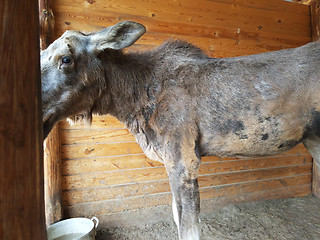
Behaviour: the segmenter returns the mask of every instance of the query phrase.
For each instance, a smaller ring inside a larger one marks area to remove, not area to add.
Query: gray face
[[[44,138],[48,135],[55,123],[65,118],[90,112],[94,104],[95,98],[100,95],[106,86],[104,74],[104,69],[98,57],[99,53],[107,49],[119,50],[123,48],[131,45],[145,32],[145,28],[140,24],[126,21],[105,29],[99,32],[87,35],[76,31],[67,31],[58,39],[45,50],[41,52],[41,71],[42,93],[42,108],[43,118]]]
[[[81,64],[81,60],[78,59],[81,45],[81,51],[84,50],[85,41],[83,36],[76,32],[67,32],[47,48],[45,51],[41,52],[41,69],[42,91],[42,108],[45,136],[50,131],[54,124],[56,122],[68,116],[71,105],[77,102],[78,98],[76,93],[80,91],[83,85],[80,74],[77,70]],[[75,45],[79,46],[76,50],[74,47]],[[80,110],[78,109],[74,109],[73,112]]]
[[[94,94],[98,91],[97,86],[103,86],[100,84],[103,80],[103,69],[94,52],[88,50],[89,37],[78,32],[73,31],[69,31],[65,33],[45,50],[41,54],[41,68],[42,90],[42,105],[44,134],[45,138],[55,123],[70,116],[81,114],[91,108],[94,102]]]

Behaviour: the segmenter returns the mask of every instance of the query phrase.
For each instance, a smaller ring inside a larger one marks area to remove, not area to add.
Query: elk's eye
[[[62,60],[62,64],[69,64],[73,61],[72,60],[70,56],[64,56],[63,58],[62,56],[61,62]]]

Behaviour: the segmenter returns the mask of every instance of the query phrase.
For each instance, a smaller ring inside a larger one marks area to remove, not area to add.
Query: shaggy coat
[[[179,239],[199,239],[198,215],[200,202],[197,178],[201,157],[206,155],[223,156],[258,156],[282,153],[303,141],[314,157],[316,166],[320,164],[319,126],[320,122],[320,83],[319,78],[320,64],[320,45],[317,41],[298,48],[235,58],[209,58],[201,50],[186,42],[180,41],[170,41],[151,51],[139,53],[124,53],[122,49],[134,43],[146,30],[142,25],[132,22],[123,22],[99,32],[87,35],[76,31],[68,31],[41,53],[42,90],[44,135],[48,134],[56,122],[68,117],[73,121],[82,120],[91,122],[92,114],[111,114],[126,124],[148,157],[164,163],[169,177],[173,198],[173,206],[174,218],[179,230]],[[314,184],[320,184],[317,179]]]

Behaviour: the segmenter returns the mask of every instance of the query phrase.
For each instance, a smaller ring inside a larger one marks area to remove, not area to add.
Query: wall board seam
[[[87,145],[91,146],[98,145],[109,145],[123,143],[136,143],[136,141],[120,141],[116,142],[104,142],[88,143],[80,143],[62,144],[62,146],[83,146]]]
[[[201,177],[203,176],[220,175],[232,173],[237,173],[254,172],[268,170],[277,169],[290,168],[304,166],[312,166],[312,163],[308,163],[304,164],[298,164],[292,165],[280,166],[264,168],[260,168],[245,170],[239,170],[224,172],[219,172],[208,174],[203,174],[197,176]]]
[[[253,160],[262,159],[260,160],[271,158],[283,158],[299,156],[303,157],[306,156],[306,157],[311,156],[309,153],[298,153],[296,154],[292,154],[288,155],[284,154],[278,155],[271,155],[260,157],[252,157],[235,159],[231,159],[223,160],[223,157],[221,161],[220,159],[212,161],[204,161],[200,163],[202,164],[212,163],[219,162],[232,162],[248,160]],[[132,154],[110,155],[100,156],[85,157],[75,158],[62,158],[63,162],[72,161],[83,160],[90,159],[94,159],[113,158],[117,158],[131,156],[145,156],[145,154],[143,153],[134,153]],[[203,156],[206,158],[213,157],[217,157],[215,156]],[[148,158],[147,158],[146,159],[150,161],[156,161]]]
[[[287,179],[306,176],[310,176],[312,175],[311,171],[310,173],[306,173],[288,176],[277,177],[273,178],[267,178],[255,180],[246,181],[233,183],[222,184],[205,187],[198,187],[201,189],[213,188],[229,186],[234,186],[234,185],[250,183],[276,180]],[[169,185],[168,179],[160,179],[161,180],[140,181],[142,182],[128,183],[121,184],[102,186],[90,187],[86,188],[68,189],[63,190],[63,192],[73,192],[80,191],[105,189],[117,187],[134,185],[138,185],[141,183],[146,183],[163,182],[167,182]],[[154,193],[150,194],[146,194],[148,195],[152,195],[157,194],[159,193]],[[110,200],[114,200],[116,199],[112,199]]]
[[[291,165],[279,166],[263,168],[259,168],[239,170],[222,172],[216,172],[205,174],[200,174],[198,175],[199,177],[204,176],[217,175],[231,173],[239,173],[260,171],[274,169],[278,169],[292,167],[304,166],[308,166],[308,165],[312,166],[312,163],[306,163],[302,164],[297,164]],[[63,177],[76,176],[87,175],[91,175],[107,173],[120,173],[138,170],[152,169],[156,169],[165,168],[164,166],[156,166],[154,167],[148,167],[129,169],[116,170],[106,171],[100,171],[85,173],[79,173],[69,174],[63,175]]]
[[[75,203],[71,205],[64,204],[63,206],[66,207],[79,207],[84,206],[90,204],[105,204],[109,202],[114,202],[120,200],[140,199],[146,196],[146,197],[151,196],[164,196],[171,195],[171,192],[164,192],[160,193],[156,193],[144,195],[134,196],[125,197],[121,198],[109,199],[90,202],[80,203]],[[304,184],[293,185],[288,187],[274,188],[263,190],[256,191],[252,192],[248,192],[228,195],[224,195],[221,197],[226,196],[232,198],[238,196],[245,195],[243,194],[260,193],[267,192],[276,190],[280,191],[282,190],[286,190],[300,186],[301,186],[301,188],[310,186],[310,191],[311,189],[311,181],[310,183]],[[164,206],[168,204],[162,204],[160,205],[155,205],[158,206]],[[201,191],[202,189],[200,187],[200,194],[201,196]],[[201,200],[206,200],[206,198],[205,198]],[[215,199],[220,197],[216,197]],[[211,199],[212,199],[212,198],[208,198]]]
[[[84,160],[88,159],[103,158],[111,158],[118,157],[135,156],[142,156],[140,155],[144,156],[146,154],[142,153],[132,153],[127,154],[114,155],[98,156],[87,157],[73,158],[62,158],[63,162],[65,161],[74,160]]]

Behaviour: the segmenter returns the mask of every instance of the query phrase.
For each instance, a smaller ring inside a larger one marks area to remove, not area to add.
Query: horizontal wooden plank
[[[88,217],[97,216],[113,213],[127,211],[137,209],[152,207],[171,204],[171,193],[164,193],[162,194],[154,194],[135,197],[118,199],[78,204],[75,204],[71,206],[64,206],[64,212],[66,217],[70,216],[74,217],[79,216],[84,216]],[[283,198],[288,197],[299,196],[303,196],[309,194],[311,189],[311,184],[307,184],[303,185],[292,186],[278,189],[273,189],[254,192],[234,195],[229,195],[213,199],[215,205],[224,205],[237,202],[251,201],[255,201],[263,199]]]
[[[120,185],[116,187],[109,187],[85,189],[77,189],[63,192],[63,204],[66,206],[82,203],[115,199],[137,196],[149,195],[159,193],[166,193],[170,192],[170,188],[168,180],[159,180],[161,181],[149,182],[144,182],[132,184]],[[209,199],[229,195],[233,195],[278,188],[288,187],[296,185],[311,184],[311,174],[297,176],[252,182],[229,184],[210,187],[201,187],[200,190],[202,199]]]
[[[81,203],[99,201],[114,199],[119,199],[127,197],[140,196],[152,194],[162,193],[166,193],[170,192],[169,180],[158,180],[160,181],[147,182],[143,182],[131,184],[126,184],[115,186],[111,186],[95,188],[85,189],[79,189],[63,191],[63,204],[67,206],[67,205],[71,205]]]
[[[131,20],[140,22],[147,27],[147,31],[146,35],[157,33],[154,38],[156,42],[159,36],[168,34],[172,36],[186,36],[191,35],[204,38],[225,39],[233,39],[238,36],[241,39],[252,38],[257,42],[277,41],[281,39],[288,41],[307,39],[311,39],[309,35],[310,31],[304,24],[299,26],[307,33],[291,35],[284,31],[280,31],[276,33],[263,31],[263,25],[269,25],[264,23],[260,16],[260,21],[250,23],[250,19],[246,28],[239,26],[237,20],[234,20],[234,23],[230,23],[230,26],[223,26],[219,24],[212,23],[203,25],[197,24],[193,22],[184,21],[178,22],[174,21],[149,18],[140,17],[136,15],[125,15],[125,19],[121,19],[118,14],[116,19],[115,17],[115,13],[106,11],[85,16],[81,15],[77,12],[69,12],[61,13],[61,17],[57,16],[58,25],[61,27],[59,35],[69,29],[77,29],[81,31],[96,31],[100,29],[117,23],[122,20]],[[275,19],[271,18],[273,22],[270,27],[279,27],[279,20],[283,25],[281,18]],[[306,23],[311,20],[309,15],[305,19]],[[261,25],[257,24],[260,22]]]
[[[99,143],[122,142],[130,142],[135,141],[135,139],[133,135],[126,129],[121,128],[119,129],[88,129],[90,130],[85,129],[65,130],[61,130],[60,136],[60,141],[62,145],[78,144],[91,143]]]
[[[239,159],[231,161],[222,161],[209,163],[205,163],[201,164],[199,171],[199,175],[204,175],[216,173],[220,173],[236,171],[249,170],[263,169],[268,168],[274,168],[287,166],[298,165],[308,164],[312,164],[312,157],[309,155],[301,156],[295,155],[297,156],[270,157],[270,158],[245,159]]]
[[[221,208],[230,204],[234,204],[243,202],[256,201],[272,199],[276,199],[294,197],[305,196],[311,194],[311,184],[303,184],[305,185],[300,185],[283,188],[275,189],[264,190],[260,191],[245,193],[234,195],[230,195],[219,197],[207,199],[203,199],[201,202],[201,208],[203,212],[207,211],[209,207],[215,209]]]
[[[305,174],[310,174],[312,170],[312,164],[307,164],[303,165],[285,167],[266,169],[262,169],[236,172],[224,173],[215,174],[202,176],[199,177],[199,185],[203,187],[228,184],[236,183],[253,181],[257,181],[265,179],[270,179],[275,178],[286,177]]]
[[[170,205],[164,205],[155,207],[130,210],[124,212],[110,213],[99,215],[99,225],[107,227],[132,227],[137,225],[154,223],[161,221],[167,221],[168,219],[172,219],[172,209]],[[230,198],[228,196],[211,199],[202,199],[200,204],[202,216],[199,217],[204,217],[204,215],[210,215],[214,214],[214,211],[231,204],[235,204],[244,202],[249,201],[253,199],[258,200],[264,200],[263,197],[267,199],[278,198],[283,198],[294,197],[294,194],[307,195],[310,193],[310,185],[305,185],[307,186],[302,186],[303,191],[296,191],[291,193],[291,195],[289,191],[283,191],[283,189],[270,190],[268,195],[265,197],[266,194],[261,194],[261,192],[257,192],[240,195]],[[137,221],[132,221],[132,219],[139,220]]]
[[[301,29],[306,30],[305,23],[309,18],[308,11],[303,11],[303,14],[286,12],[286,14],[282,14],[281,11],[274,11],[270,9],[266,11],[265,9],[255,8],[232,4],[202,0],[196,2],[192,1],[175,2],[171,1],[162,1],[158,2],[148,1],[137,1],[133,2],[125,0],[115,1],[98,1],[93,4],[85,4],[87,3],[79,0],[77,1],[64,1],[59,4],[54,5],[55,12],[59,12],[74,13],[70,16],[76,16],[77,13],[81,15],[82,19],[86,19],[89,23],[91,14],[96,19],[101,20],[103,19],[95,17],[110,12],[115,15],[135,15],[152,18],[159,20],[165,20],[177,23],[184,22],[201,25],[216,25],[226,27],[230,26],[236,22],[239,28],[251,26],[255,23],[264,22],[266,28],[271,27],[277,23],[277,28],[269,28],[273,32],[287,32],[292,35],[297,34],[302,34]],[[289,24],[296,25],[295,29],[287,29]],[[283,22],[277,22],[280,18],[284,18]],[[81,10],[85,7],[86,11]],[[302,9],[307,10],[307,8]]]
[[[307,6],[301,7],[303,6],[288,1],[278,0],[262,0],[258,1],[252,0],[241,1],[227,0],[214,0],[212,1],[220,2],[226,4],[233,4],[247,7],[257,9],[261,8],[259,9],[278,11],[282,13],[283,14],[291,13],[292,14],[309,15],[309,9]]]
[[[151,160],[143,154],[137,154],[133,155],[129,155],[112,157],[90,158],[70,160],[64,160],[62,163],[62,175],[70,175],[75,174],[90,173],[106,171],[110,171],[125,170],[150,167],[156,167],[163,166],[163,164],[159,162]]]
[[[121,142],[119,143],[114,143],[92,144],[70,145],[62,145],[61,150],[61,155],[62,159],[74,159],[79,158],[98,157],[109,156],[120,155],[135,154],[139,154],[143,153],[143,152],[139,145],[135,142],[127,142],[123,143]]]
[[[99,187],[122,184],[133,183],[144,181],[151,181],[156,180],[167,179],[167,175],[164,167],[156,167],[152,168],[138,169],[123,171],[101,172],[90,174],[84,174],[63,176],[62,181],[62,190],[79,189],[86,188]]]
[[[229,29],[216,26],[212,27],[202,26],[195,26],[193,27],[188,24],[168,23],[162,23],[156,20],[155,24],[159,27],[153,31],[150,31],[150,26],[153,21],[148,19],[145,23],[148,29],[147,32],[137,43],[139,47],[134,46],[129,48],[129,51],[136,50],[149,50],[161,44],[169,39],[179,39],[191,42],[206,52],[209,56],[216,57],[229,57],[253,54],[286,48],[294,47],[302,45],[310,41],[309,35],[298,34],[293,37],[282,33],[277,34],[277,38],[272,34],[259,31],[260,32],[251,32],[235,27]],[[101,29],[87,24],[87,20],[83,23],[76,22],[71,20],[66,23],[61,21],[60,25],[66,25],[59,34],[60,36],[65,30],[74,29],[93,31]],[[126,20],[133,20],[144,23],[144,21],[130,17]],[[161,33],[159,28],[163,28],[167,32]],[[190,35],[190,31],[195,34]]]
[[[262,192],[267,190],[276,189],[283,189],[288,187],[297,186],[310,185],[312,181],[312,174],[310,174],[279,178],[274,179],[251,182],[231,184],[227,184],[225,185],[201,188],[201,196],[200,194],[201,199],[208,199],[215,198],[223,196],[233,195],[233,196],[247,193],[256,192]]]
[[[164,166],[160,163],[149,159],[143,154],[138,154],[136,155],[131,155],[111,157],[78,159],[72,160],[65,160],[62,162],[63,170],[62,175],[68,175],[110,171],[125,170],[155,167]],[[246,158],[242,159],[222,158],[212,157],[201,163],[199,174],[207,174],[219,172],[226,172],[263,168],[278,167],[282,166],[297,165],[307,163],[311,163],[312,161],[311,155],[307,154],[302,155],[282,155],[259,158]]]
[[[232,57],[244,55],[249,55],[269,51],[273,51],[285,48],[288,48],[302,45],[310,41],[310,38],[308,34],[300,34],[293,37],[284,34],[275,38],[272,34],[265,34],[253,32],[249,32],[244,29],[240,30],[240,28],[233,28],[228,30],[224,29],[220,29],[216,27],[210,31],[205,30],[200,28],[200,32],[209,32],[211,36],[203,37],[200,35],[179,34],[178,32],[172,33],[147,32],[136,44],[147,46],[153,46],[148,49],[158,46],[169,39],[178,39],[190,42],[199,47],[211,57]],[[60,35],[67,29],[75,29],[79,24],[78,28],[84,30],[91,31],[98,30],[85,23],[68,22],[68,24],[65,29],[62,29]],[[192,29],[189,31],[194,32],[199,30],[199,27]],[[139,50],[146,49],[139,47]],[[127,19],[134,20],[131,17]],[[150,24],[148,21],[146,24]],[[173,25],[172,23],[167,25]]]
[[[168,178],[164,167],[155,167],[153,168],[146,168],[123,171],[103,172],[99,172],[91,174],[85,174],[62,176],[62,189],[66,190],[99,187],[132,183],[147,181],[164,180]],[[255,181],[267,179],[292,176],[311,173],[312,167],[311,163],[301,165],[281,167],[277,168],[248,170],[220,173],[216,173],[205,175],[199,175],[199,183],[201,187],[207,187],[217,185],[229,184],[242,182]]]
[[[87,126],[80,123],[77,123],[73,125],[71,125],[66,121],[61,121],[59,124],[59,128],[63,130],[64,129],[79,129],[83,130],[86,129],[90,130],[95,129],[114,129],[125,128],[124,124],[122,123],[116,118],[108,114],[109,115],[105,115],[97,116],[99,115],[94,115],[92,121],[92,126]]]
[[[234,56],[251,54],[296,46],[310,41],[310,30],[309,26],[310,20],[310,14],[307,7],[298,12],[282,12],[275,6],[269,9],[249,6],[221,1],[208,1],[202,0],[201,4],[192,1],[174,2],[170,1],[150,2],[138,1],[132,2],[126,0],[114,2],[96,2],[91,5],[80,1],[62,2],[57,1],[54,7],[58,27],[56,31],[59,35],[67,29],[76,29],[90,31],[98,30],[99,27],[112,25],[122,20],[132,20],[144,23],[147,27],[147,34],[139,40],[137,44],[151,45],[158,45],[169,38],[177,38],[189,41],[197,45],[211,55],[211,51],[215,50],[215,57]],[[300,9],[293,6],[295,10]]]
[[[121,212],[130,210],[166,205],[170,204],[171,200],[171,193],[165,193],[163,194],[153,194],[151,195],[120,199],[85,203],[80,204],[76,204],[69,206],[64,206],[64,210],[65,216],[74,216],[72,217],[81,216],[97,216],[109,213]]]

